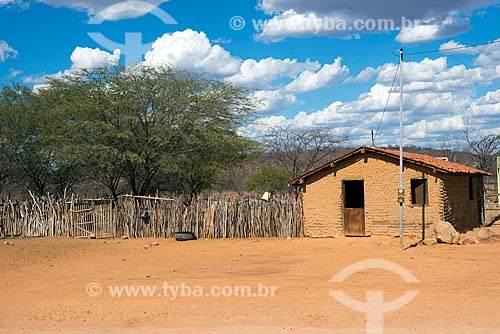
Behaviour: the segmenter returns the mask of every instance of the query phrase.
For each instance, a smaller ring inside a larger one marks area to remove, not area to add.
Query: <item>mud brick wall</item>
[[[399,235],[399,204],[397,200],[397,190],[399,186],[399,160],[367,152],[363,154],[353,156],[333,166],[308,177],[302,187],[303,192],[304,232],[306,236],[317,237],[323,237],[343,235],[343,180],[364,180],[365,207],[365,227],[366,235]],[[436,221],[443,219],[443,207],[442,203],[444,188],[444,183],[441,175],[426,167],[407,163],[404,169],[403,176],[405,192],[404,213],[404,236],[422,237],[422,220],[425,219],[426,235],[432,235],[429,226]],[[428,202],[425,206],[419,205],[412,205],[411,200],[411,178],[427,178],[428,194]],[[453,191],[460,192],[458,187]],[[469,196],[466,190],[464,196]],[[451,203],[456,203],[454,198]]]
[[[456,230],[462,233],[466,232],[482,225],[482,217],[484,202],[484,192],[482,176],[478,175],[469,176],[453,175],[443,175],[444,184],[442,192],[444,219],[452,224]],[[472,187],[470,192],[469,190],[470,185]]]

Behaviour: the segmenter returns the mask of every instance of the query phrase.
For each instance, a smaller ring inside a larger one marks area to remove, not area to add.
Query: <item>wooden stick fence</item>
[[[83,200],[74,198],[56,201],[50,199],[43,201],[37,200],[32,196],[30,201],[0,203],[0,237],[38,237],[59,236],[82,237],[114,237],[127,236],[133,238],[169,238],[179,231],[192,231],[199,238],[214,238],[299,237],[303,235],[302,201],[293,195],[284,195],[267,202],[248,197],[226,196],[219,196],[195,199],[188,207],[181,199],[167,199],[155,197],[138,197],[130,196],[122,197],[115,201],[99,199]]]

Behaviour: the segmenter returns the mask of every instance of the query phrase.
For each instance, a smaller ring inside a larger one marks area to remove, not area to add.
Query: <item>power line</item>
[[[381,118],[377,127],[377,129],[373,138],[372,143],[374,147],[375,145],[375,141],[377,137],[379,130],[383,120],[384,115],[387,109],[388,104],[392,93],[399,68],[400,64],[398,63],[394,76],[390,90],[388,94],[388,95]]]
[[[425,54],[449,51],[469,48],[500,43],[500,39],[495,41],[473,44],[443,49],[439,49],[417,52],[410,53],[404,54],[407,56]],[[373,135],[373,129],[372,132],[372,145],[374,146],[383,118],[387,108],[388,104],[394,85],[397,75],[399,69],[400,63],[398,63],[391,87],[384,108],[382,115],[376,130],[375,135]],[[400,57],[400,50],[395,50],[391,52],[396,56]]]
[[[500,43],[500,40],[496,40],[498,41],[493,41],[482,43],[467,45],[462,46],[443,49],[439,49],[426,51],[416,52],[405,54],[408,55],[415,55],[432,53],[449,51],[461,49],[470,48],[480,46],[493,44]]]

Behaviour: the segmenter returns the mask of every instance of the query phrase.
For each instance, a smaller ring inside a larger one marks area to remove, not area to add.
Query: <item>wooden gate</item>
[[[71,218],[73,230],[73,236],[76,238],[110,238],[114,237],[113,209],[113,205],[112,201],[104,201],[101,200],[97,201],[85,201],[74,204],[71,207]]]

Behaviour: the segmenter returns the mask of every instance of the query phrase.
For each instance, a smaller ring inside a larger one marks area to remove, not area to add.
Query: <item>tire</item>
[[[176,232],[175,231],[174,236],[177,241],[182,241],[195,240],[197,239],[193,232]]]

